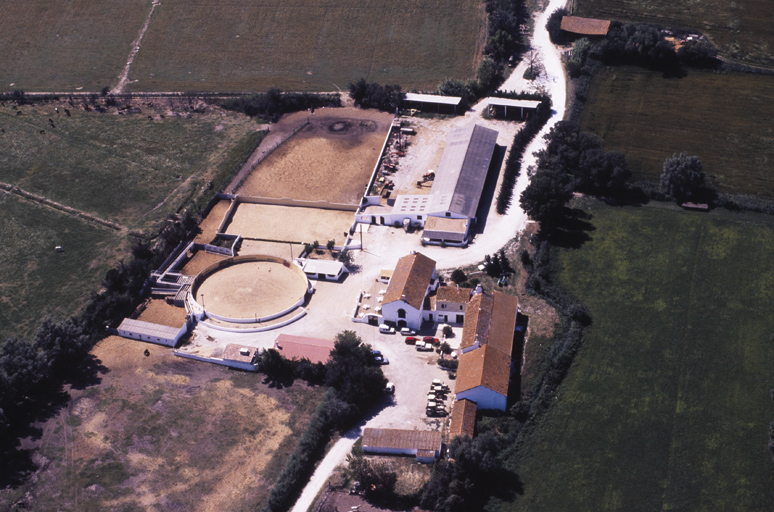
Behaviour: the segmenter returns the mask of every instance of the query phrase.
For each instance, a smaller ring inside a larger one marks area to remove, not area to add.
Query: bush
[[[221,106],[226,109],[241,112],[251,117],[261,116],[275,123],[283,114],[322,107],[340,107],[341,103],[339,94],[285,93],[276,88],[271,88],[265,93],[254,94],[226,100],[221,102]]]
[[[439,366],[445,370],[457,370],[458,366],[458,360],[454,359],[450,359],[438,358],[437,362],[438,366]]]
[[[355,105],[362,108],[375,108],[383,111],[392,112],[398,109],[405,96],[401,89],[401,85],[381,85],[377,83],[372,83],[366,82],[365,78],[361,78],[357,81],[349,84],[349,91]]]
[[[454,333],[452,327],[448,325],[445,325],[442,330],[442,333],[445,338],[449,338],[453,337]]]

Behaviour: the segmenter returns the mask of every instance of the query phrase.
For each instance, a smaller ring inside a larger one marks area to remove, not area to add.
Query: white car
[[[390,326],[386,324],[381,324],[379,327],[379,332],[381,333],[390,334],[394,334],[395,332],[395,328]]]
[[[412,336],[416,335],[416,332],[413,330],[407,327],[405,327],[400,329],[400,334],[404,336]]]
[[[433,348],[432,344],[424,342],[417,342],[416,345],[416,350],[419,351],[431,351],[434,349]]]

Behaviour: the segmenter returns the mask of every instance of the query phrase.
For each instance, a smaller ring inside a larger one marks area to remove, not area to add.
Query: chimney
[[[401,300],[404,300],[405,302],[406,298],[405,294],[402,294],[401,296]]]

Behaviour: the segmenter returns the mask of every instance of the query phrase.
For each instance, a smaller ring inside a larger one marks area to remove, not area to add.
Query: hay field
[[[106,271],[120,258],[124,258],[127,248],[123,236],[107,229],[96,226],[54,210],[24,200],[13,194],[0,192],[0,343],[10,336],[32,337],[41,319],[48,315],[58,318],[65,318],[76,313],[92,291],[98,289]],[[65,249],[63,253],[54,250],[59,244]]]
[[[774,68],[774,32],[771,27],[774,22],[774,11],[769,0],[713,0],[698,2],[678,2],[667,0],[581,0],[575,3],[577,15],[629,21],[651,22],[677,28],[691,28],[706,33],[720,49],[724,56],[750,63]]]
[[[307,0],[214,3],[170,0],[162,2],[155,13],[129,77],[137,82],[130,85],[130,90],[143,91],[192,90],[223,91],[265,90],[273,86],[288,90],[334,91],[361,77],[382,83],[401,83],[405,88],[434,88],[447,77],[473,78],[484,43],[486,21],[483,2],[479,0],[443,0],[436,2],[397,0],[389,3],[373,0],[342,0],[311,3]]]
[[[592,239],[578,249],[558,249],[555,255],[559,281],[590,311],[593,321],[552,406],[520,451],[517,471],[525,493],[500,511],[623,511],[686,510],[751,512],[769,510],[774,502],[774,474],[767,446],[770,422],[774,419],[770,392],[774,378],[774,346],[770,338],[774,324],[774,271],[770,265],[774,244],[774,219],[770,216],[730,213],[720,210],[707,214],[686,212],[663,203],[636,208],[615,208],[591,200],[580,205],[593,216]]]
[[[202,190],[208,180],[215,180],[225,165],[238,165],[242,159],[231,154],[233,148],[238,147],[245,157],[258,143],[255,122],[246,116],[211,107],[200,113],[185,112],[159,107],[140,106],[140,113],[121,115],[115,106],[100,113],[92,109],[86,111],[80,103],[53,102],[17,107],[11,104],[0,105],[0,145],[0,180],[66,205],[133,228],[142,229],[152,227]],[[65,107],[72,113],[65,115]]]
[[[580,121],[582,129],[596,133],[604,139],[607,150],[620,150],[624,152],[636,179],[658,181],[664,160],[676,152],[684,151],[699,156],[711,185],[721,191],[774,198],[774,125],[770,122],[774,115],[774,77],[748,74],[720,74],[691,70],[685,78],[667,79],[658,73],[636,67],[613,67],[602,70],[593,78]]]
[[[98,2],[90,0],[69,0],[63,3],[44,0],[31,0],[19,2],[5,0],[0,3],[0,48],[0,92],[21,89],[27,91],[97,91],[114,84],[130,52],[132,43],[150,10],[151,0],[105,0]]]
[[[320,201],[359,205],[391,124],[392,115],[369,111],[360,113],[354,109],[327,109],[309,117],[309,124],[285,142],[258,164],[237,192],[238,194],[265,197]]]
[[[245,238],[250,238],[301,243],[310,243],[316,240],[323,246],[331,239],[335,240],[336,245],[342,245],[346,239],[345,234],[349,229],[354,221],[354,212],[347,211],[241,203],[238,207],[226,229],[227,234],[240,234]]]
[[[44,468],[19,488],[0,493],[0,508],[5,509],[28,492],[31,499],[25,510],[46,512],[52,510],[80,512],[115,510],[226,512],[261,508],[288,455],[318,402],[322,391],[299,383],[287,388],[276,389],[262,383],[264,376],[230,370],[224,367],[175,357],[168,348],[110,336],[99,343],[92,352],[106,369],[100,374],[101,383],[70,391],[71,399],[64,408],[42,426],[40,438],[30,442]],[[142,355],[147,348],[151,356]]]

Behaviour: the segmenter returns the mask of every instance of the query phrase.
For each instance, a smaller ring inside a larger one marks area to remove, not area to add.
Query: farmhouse
[[[123,337],[157,344],[171,347],[175,347],[179,342],[180,338],[188,332],[189,326],[187,321],[180,327],[173,327],[144,321],[125,318],[121,323],[117,330],[119,335]]]
[[[435,261],[417,252],[400,258],[398,262],[383,298],[382,309],[383,320],[394,322],[398,327],[409,327],[413,329],[419,329],[422,321],[428,294],[437,288]]]
[[[449,439],[459,436],[465,436],[474,437],[475,429],[477,406],[475,402],[467,399],[461,399],[455,403],[451,415],[449,430]]]
[[[464,245],[469,232],[470,224],[470,219],[456,219],[432,216],[427,218],[422,235],[423,243],[432,244],[457,244]]]
[[[610,21],[604,20],[571,16],[563,16],[561,24],[561,30],[576,35],[591,37],[595,36],[600,37],[606,36],[609,29]]]
[[[430,297],[430,311],[427,320],[441,323],[460,324],[464,323],[466,307],[475,291],[474,289],[456,286],[457,287],[439,287],[434,295]]]
[[[275,340],[274,348],[287,359],[297,359],[295,360],[307,359],[312,363],[321,363],[325,364],[329,360],[331,351],[334,349],[334,342],[330,340],[300,336],[289,335],[284,333],[277,336]]]
[[[475,293],[466,307],[466,313],[461,342],[457,380],[455,386],[455,400],[467,399],[476,403],[478,409],[495,409],[505,411],[510,380],[512,349],[518,311],[518,298],[495,291],[491,294]]]
[[[508,389],[510,380],[511,362],[510,356],[503,353],[492,347],[485,346],[462,354],[459,359],[455,389],[455,400],[467,399],[476,403],[478,408],[484,410],[497,410],[506,411]]]
[[[364,428],[362,442],[362,450],[366,453],[400,455],[416,455],[418,462],[431,462],[440,456],[442,445],[442,437],[439,431],[428,431],[393,429]]]

